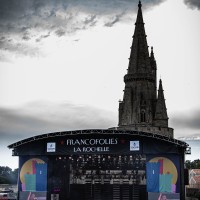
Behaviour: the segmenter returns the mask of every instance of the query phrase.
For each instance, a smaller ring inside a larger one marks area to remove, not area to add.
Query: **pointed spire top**
[[[146,74],[151,73],[152,69],[150,62],[148,46],[146,36],[144,24],[143,19],[142,11],[141,6],[142,6],[141,1],[139,1],[138,6],[138,11],[136,20],[135,25],[135,29],[133,37],[133,42],[131,48],[131,53],[129,63],[128,72],[129,74],[140,73],[144,73]]]
[[[159,81],[159,90],[162,91],[163,91],[162,82],[161,78]]]
[[[142,6],[141,1],[139,1],[138,6],[140,9]]]
[[[154,57],[153,46],[151,48],[151,57]]]
[[[155,70],[157,69],[157,66],[156,61],[154,55],[153,47],[151,47],[150,60],[152,69]]]
[[[162,81],[160,78],[159,82],[158,99],[157,99],[155,115],[155,125],[157,126],[161,126],[168,127],[168,119],[167,110],[165,102],[164,94],[162,85]]]
[[[143,21],[142,11],[141,7],[142,7],[141,1],[139,1],[138,6],[138,11],[136,23],[140,23],[144,24]]]

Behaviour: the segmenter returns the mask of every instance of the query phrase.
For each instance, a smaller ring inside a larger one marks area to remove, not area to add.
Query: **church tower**
[[[135,130],[148,132],[161,134],[166,136],[173,137],[173,129],[168,127],[168,118],[164,95],[163,91],[162,80],[159,81],[159,88],[157,94],[157,66],[156,61],[154,56],[153,47],[151,47],[151,51],[149,55],[149,53],[145,30],[144,25],[142,11],[142,5],[140,0],[138,6],[138,11],[137,16],[131,49],[128,68],[127,74],[124,77],[125,86],[123,100],[119,102],[119,120],[118,129],[129,130]]]

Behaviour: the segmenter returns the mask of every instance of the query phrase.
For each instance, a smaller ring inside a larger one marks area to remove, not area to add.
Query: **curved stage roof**
[[[159,134],[155,134],[146,132],[134,131],[122,130],[104,129],[89,129],[87,130],[80,130],[66,131],[49,133],[35,136],[19,141],[8,146],[8,148],[13,149],[25,144],[35,141],[55,137],[71,135],[88,134],[121,134],[136,135],[142,137],[146,137],[155,138],[156,140],[160,140],[169,142],[170,143],[175,144],[183,148],[187,148],[189,145],[186,143],[182,141],[172,138],[167,137]]]

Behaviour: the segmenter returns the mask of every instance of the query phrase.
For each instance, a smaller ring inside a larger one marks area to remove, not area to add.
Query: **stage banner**
[[[38,156],[36,157],[25,156],[19,158],[19,177],[18,186],[19,196],[19,200],[29,200],[33,199],[42,200],[46,200],[47,188],[47,158]]]
[[[142,153],[142,143],[141,139],[137,136],[130,135],[126,135],[102,134],[85,134],[80,135],[70,135],[66,137],[62,137],[49,139],[46,144],[46,154],[49,155],[55,154],[56,155],[61,155],[66,154],[70,155],[77,154],[110,154],[123,153],[127,154]]]

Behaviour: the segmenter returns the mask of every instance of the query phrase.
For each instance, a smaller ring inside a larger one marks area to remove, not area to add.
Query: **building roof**
[[[196,175],[200,175],[200,169],[191,169],[190,172],[190,174],[193,173]]]
[[[192,178],[191,176],[190,183],[191,184],[200,184],[200,176],[193,176]]]
[[[193,178],[198,185],[200,182],[200,176],[194,176]]]

